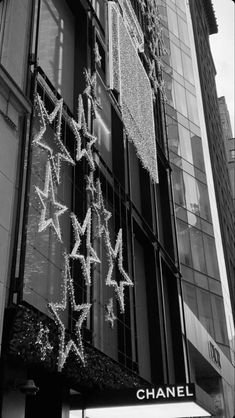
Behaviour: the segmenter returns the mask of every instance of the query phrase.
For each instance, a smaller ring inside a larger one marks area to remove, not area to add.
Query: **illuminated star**
[[[89,208],[82,226],[79,222],[75,214],[72,213],[71,216],[73,227],[74,234],[75,238],[75,244],[72,251],[70,255],[71,258],[80,260],[86,284],[88,287],[91,283],[91,263],[101,263],[95,251],[91,245],[91,209]],[[86,250],[87,254],[85,256],[79,252],[80,247],[81,243],[81,236],[86,235]]]
[[[125,309],[124,302],[124,286],[133,286],[133,283],[125,271],[123,267],[123,246],[122,233],[122,229],[120,229],[116,241],[115,248],[113,249],[110,242],[108,234],[107,235],[107,243],[109,255],[109,268],[108,273],[106,279],[106,286],[113,286],[116,293],[117,300],[119,301],[121,313],[124,313]],[[114,264],[117,260],[117,265],[120,273],[123,278],[119,283],[115,280],[112,279],[113,272],[114,268]]]
[[[114,322],[117,318],[114,313],[113,308],[113,298],[111,298],[109,299],[109,303],[110,304],[106,305],[106,308],[105,321],[110,322],[110,325],[112,329],[114,326]]]
[[[41,232],[49,226],[53,227],[60,241],[62,241],[59,221],[59,217],[67,210],[67,207],[61,204],[55,200],[55,195],[52,176],[51,167],[49,160],[47,163],[46,170],[44,190],[40,190],[36,185],[35,188],[40,200],[43,207],[41,214],[38,231]]]
[[[82,157],[86,158],[91,170],[95,171],[95,165],[92,152],[92,148],[93,144],[97,141],[97,138],[89,133],[87,127],[82,99],[82,95],[79,95],[78,106],[78,123],[72,117],[70,120],[70,124],[76,140],[77,145],[76,152],[76,161],[80,161]],[[85,142],[85,147],[82,149],[82,137]]]
[[[111,212],[105,209],[103,197],[101,187],[100,181],[98,180],[97,179],[96,186],[96,199],[94,203],[93,202],[93,207],[96,213],[98,221],[97,232],[97,236],[100,237],[108,228],[108,221],[111,217]]]
[[[91,306],[92,305],[88,303],[84,304],[76,304],[75,299],[73,281],[71,274],[69,262],[69,258],[67,254],[65,254],[65,263],[63,275],[63,295],[61,303],[49,303],[48,307],[52,314],[56,323],[58,326],[60,334],[59,337],[59,350],[58,365],[58,369],[60,372],[63,368],[69,354],[71,350],[74,352],[78,360],[85,364],[84,348],[82,343],[81,328],[83,323],[87,317]],[[69,341],[65,344],[65,327],[59,315],[59,312],[64,312],[67,308],[67,304],[69,298],[71,309],[76,312],[81,312],[81,314],[76,322],[74,335],[73,339],[72,336]]]
[[[49,332],[49,328],[46,326],[45,328],[42,323],[43,322],[40,322],[39,327],[40,327],[38,335],[36,341],[36,345],[38,345],[41,352],[41,360],[44,361],[45,361],[48,351],[49,353],[53,350],[53,346],[50,344],[48,336]]]
[[[60,183],[60,177],[61,161],[65,161],[70,164],[75,165],[74,161],[71,157],[68,151],[61,141],[61,127],[62,119],[63,103],[63,99],[59,100],[56,105],[52,113],[49,115],[40,96],[37,93],[36,103],[38,110],[40,121],[41,127],[38,133],[35,135],[32,143],[45,149],[49,154],[52,163],[53,173],[55,177],[58,184]],[[56,131],[54,135],[54,143],[51,148],[43,139],[45,133],[48,125],[52,124],[53,121],[56,121]],[[57,152],[53,151],[53,146],[56,146]]]
[[[91,102],[91,109],[93,117],[96,118],[97,114],[97,107],[101,109],[101,107],[100,103],[97,98],[96,91],[97,80],[96,76],[96,72],[95,71],[91,77],[86,69],[85,68],[84,75],[85,73],[86,83],[86,87],[82,94],[86,95],[90,100]]]
[[[97,42],[96,41],[94,51],[95,58],[95,62],[100,68],[101,66],[101,62],[102,58],[99,52],[99,47]]]

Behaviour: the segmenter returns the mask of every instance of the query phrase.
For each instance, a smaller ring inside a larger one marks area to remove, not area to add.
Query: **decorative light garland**
[[[38,109],[40,119],[40,123],[41,127],[38,133],[34,137],[33,142],[32,140],[33,145],[37,145],[44,149],[49,153],[49,157],[52,164],[53,172],[54,175],[58,184],[60,183],[61,160],[70,164],[75,165],[75,163],[68,151],[61,141],[61,129],[62,119],[63,103],[63,99],[61,99],[57,102],[53,111],[51,114],[48,113],[42,100],[39,94],[37,94],[36,97],[35,105]],[[46,131],[47,126],[51,124],[54,121],[56,121],[56,131],[54,135],[55,144],[60,149],[57,153],[52,150],[54,149],[47,144],[48,143],[43,142],[43,138]]]
[[[75,240],[75,244],[72,251],[70,255],[71,259],[80,260],[82,267],[82,269],[85,280],[86,285],[89,286],[91,285],[91,264],[96,263],[100,263],[100,260],[91,245],[91,207],[87,211],[85,219],[82,226],[79,222],[75,214],[72,213],[71,216],[74,234]],[[79,252],[81,241],[80,235],[85,235],[86,232],[86,250],[87,254],[86,257]]]
[[[45,328],[41,321],[40,320],[39,326],[39,330],[35,344],[38,346],[41,354],[41,360],[44,361],[45,361],[47,354],[52,352],[53,348],[54,347],[50,344],[48,335],[49,333],[49,329],[46,325]]]
[[[91,307],[91,303],[80,304],[76,304],[74,292],[73,280],[71,276],[69,261],[69,257],[65,252],[64,258],[63,287],[63,292],[62,301],[59,303],[49,303],[48,307],[54,318],[54,320],[58,326],[60,334],[59,337],[59,346],[58,367],[58,371],[62,371],[65,363],[70,352],[73,351],[76,356],[78,360],[85,364],[84,348],[82,343],[81,328],[83,323],[87,317]],[[82,312],[78,320],[76,321],[75,332],[76,341],[71,338],[66,344],[65,339],[65,326],[59,315],[59,312],[64,312],[67,307],[68,298],[73,312]]]
[[[125,313],[124,294],[124,290],[125,286],[132,286],[134,285],[130,278],[123,268],[123,246],[122,233],[122,229],[119,230],[114,250],[112,247],[110,240],[109,234],[110,233],[106,232],[106,243],[108,251],[108,256],[109,268],[108,273],[106,279],[106,285],[114,287],[115,293],[120,306],[121,313]],[[118,285],[118,282],[112,278],[114,270],[114,264],[117,259],[117,264],[119,271],[122,276],[124,280],[121,280]]]
[[[111,328],[113,329],[114,325],[114,323],[117,318],[114,313],[113,298],[111,298],[110,297],[109,302],[106,306],[105,321],[110,323]]]
[[[86,158],[91,170],[95,170],[95,165],[92,152],[92,147],[97,140],[97,138],[89,133],[86,122],[84,109],[82,97],[83,96],[79,95],[78,104],[78,123],[72,117],[70,120],[70,125],[76,140],[77,145],[76,150],[76,161],[80,161],[82,157]],[[82,148],[82,143],[81,134],[84,139],[86,143],[84,148]]]
[[[42,191],[39,187],[35,186],[36,193],[37,193],[43,207],[41,214],[39,223],[38,232],[42,232],[44,230],[49,226],[53,227],[57,235],[59,240],[62,241],[59,219],[60,216],[67,211],[68,208],[64,205],[61,204],[55,200],[55,194],[52,175],[51,166],[50,161],[48,161],[46,167],[45,181],[44,190]],[[47,213],[53,209],[53,215],[46,219]],[[50,208],[47,207],[50,205]]]

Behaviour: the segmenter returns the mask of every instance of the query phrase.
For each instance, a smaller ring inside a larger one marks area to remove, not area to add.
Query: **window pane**
[[[196,316],[198,317],[198,310],[196,294],[196,290],[195,286],[191,285],[192,284],[186,283],[183,279],[182,283],[183,287],[183,297],[185,302]]]
[[[183,174],[185,190],[186,205],[188,210],[198,215],[199,213],[198,191],[197,182],[195,178],[184,172]]]
[[[215,336],[216,342],[217,342],[228,345],[228,341],[227,330],[225,315],[223,301],[222,297],[212,294],[211,293],[212,307],[214,320],[215,332]]]
[[[187,117],[187,108],[185,91],[184,87],[175,81],[174,80],[175,98],[175,106],[178,111]]]
[[[173,170],[173,174],[172,178],[173,182],[174,202],[182,206],[185,206],[185,195],[184,184],[183,179],[182,170],[178,169],[175,165],[172,165]]]
[[[202,233],[198,230],[194,228],[190,228],[190,235],[192,252],[193,264],[193,266],[195,269],[206,273],[206,267],[204,251],[202,235]]]
[[[210,206],[209,200],[208,189],[206,185],[198,181],[197,182],[197,188],[199,195],[199,205],[200,215],[201,217],[207,219],[205,220],[211,221],[211,217]]]
[[[184,76],[190,83],[194,84],[194,76],[192,64],[191,58],[186,54],[184,53],[186,52],[181,51],[182,53],[183,68]]]
[[[211,335],[214,336],[214,329],[212,317],[212,311],[211,304],[210,293],[204,290],[197,288],[197,299],[198,303],[199,319],[200,321]]]
[[[180,141],[181,155],[183,158],[191,163],[193,163],[192,151],[190,137],[190,132],[185,128],[181,125],[180,124],[178,125],[179,129],[179,135]]]
[[[187,90],[186,89],[186,93],[188,112],[188,118],[197,125],[199,125],[199,121],[197,105],[196,97]]]
[[[193,161],[193,164],[200,169],[200,170],[205,171],[204,160],[202,145],[202,141],[201,138],[194,134],[191,134],[191,145]]]
[[[170,31],[177,37],[179,36],[178,31],[178,25],[177,16],[175,12],[169,7],[167,7],[168,25]]]
[[[179,16],[178,17],[179,35],[180,40],[185,43],[185,44],[189,46],[189,37],[187,25],[185,21]]]
[[[180,261],[182,263],[188,265],[192,265],[192,261],[191,250],[189,234],[189,229],[187,224],[179,220],[177,220],[178,242]]]
[[[74,57],[75,27],[74,16],[64,1],[60,0],[43,0],[41,4],[38,53],[39,64],[53,85],[63,97],[67,105],[73,110],[74,73]]]
[[[181,51],[172,41],[170,47],[171,61],[171,65],[179,74],[183,75],[183,70],[181,54]]]
[[[203,234],[203,236],[205,251],[206,257],[207,273],[213,277],[215,277],[219,278],[219,271],[217,257],[216,251],[214,238],[211,237],[207,235]]]

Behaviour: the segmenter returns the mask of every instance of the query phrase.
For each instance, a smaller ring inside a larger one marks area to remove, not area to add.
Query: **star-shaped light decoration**
[[[79,95],[78,104],[78,123],[72,117],[70,120],[70,125],[74,134],[76,141],[77,145],[76,150],[76,161],[80,161],[82,157],[86,158],[91,170],[94,171],[95,169],[95,165],[92,152],[92,147],[97,140],[97,138],[91,134],[89,132],[87,128],[83,103],[81,94]],[[82,149],[82,137],[85,143],[85,147]]]
[[[95,71],[91,77],[86,69],[84,71],[86,82],[86,87],[83,93],[90,101],[91,103],[91,109],[93,118],[96,118],[97,116],[97,106],[100,110],[102,108],[98,99],[97,98],[96,90],[97,82],[97,78],[96,73]]]
[[[115,327],[114,326],[114,322],[117,318],[114,313],[113,307],[114,309],[113,302],[113,298],[110,298],[109,301],[108,305],[106,305],[105,321],[110,323],[111,328]]]
[[[99,65],[97,66],[101,67],[101,62],[102,58],[99,52],[99,47],[97,42],[95,43],[94,52],[95,61],[96,65]]]
[[[37,94],[36,99],[36,106],[37,106],[40,119],[40,123],[41,127],[38,133],[35,135],[32,144],[39,146],[47,151],[52,164],[53,173],[55,177],[58,184],[60,183],[60,179],[61,161],[64,161],[70,164],[75,165],[75,163],[68,151],[61,141],[61,127],[62,119],[63,103],[63,99],[59,100],[55,106],[54,111],[50,114],[48,113],[42,100],[39,94]],[[47,142],[43,141],[44,136],[47,128],[54,121],[56,121],[56,131],[54,135],[54,144],[50,147]],[[53,150],[53,146],[56,146],[56,151]]]
[[[64,257],[65,261],[63,276],[63,292],[62,301],[59,303],[49,303],[48,307],[53,316],[54,320],[58,326],[60,335],[59,336],[59,346],[58,367],[58,371],[62,370],[69,354],[71,350],[74,352],[78,360],[85,364],[85,359],[81,333],[81,328],[83,323],[86,319],[90,310],[91,304],[87,303],[83,304],[76,304],[74,292],[73,280],[71,276],[69,261],[69,256],[65,253]],[[69,299],[72,310],[76,312],[81,312],[81,314],[76,322],[75,329],[75,337],[71,337],[67,344],[65,341],[65,326],[59,315],[60,312],[64,312],[67,308],[68,299]]]
[[[106,279],[106,285],[114,287],[116,294],[117,299],[120,305],[120,310],[123,314],[125,310],[124,299],[124,290],[125,286],[132,286],[134,285],[128,275],[125,271],[123,267],[123,246],[122,233],[122,229],[120,229],[116,241],[115,248],[113,249],[110,242],[109,234],[106,232],[106,243],[108,248],[109,262],[109,268],[108,273]],[[112,279],[114,267],[116,261],[117,261],[117,265],[120,273],[123,278],[119,283],[115,280]]]
[[[44,361],[45,361],[47,354],[52,352],[51,351],[53,350],[53,346],[50,344],[48,335],[49,333],[49,328],[46,326],[45,328],[43,325],[41,321],[40,320],[39,326],[39,330],[35,344],[39,347],[41,354],[41,360]]]
[[[85,279],[85,282],[87,286],[91,285],[91,264],[96,263],[100,263],[100,260],[91,245],[91,208],[89,208],[86,215],[83,225],[80,224],[75,214],[72,213],[71,216],[73,228],[75,239],[75,244],[71,253],[70,257],[76,260],[80,260],[82,267],[83,274]],[[85,256],[79,252],[81,243],[81,236],[85,235],[86,233],[86,256]]]
[[[55,200],[55,194],[52,175],[51,166],[49,160],[47,163],[46,170],[44,190],[42,191],[39,187],[35,186],[35,189],[38,195],[40,200],[43,207],[41,214],[39,223],[38,232],[42,232],[44,230],[49,226],[53,227],[60,241],[62,241],[60,225],[59,218],[63,213],[67,211],[67,207],[61,204]]]
[[[92,205],[94,209],[97,216],[98,223],[97,228],[97,237],[101,237],[103,233],[107,230],[108,230],[108,221],[111,217],[111,212],[107,211],[105,207],[101,188],[101,184],[99,180],[99,178],[96,182],[96,198],[93,204]]]

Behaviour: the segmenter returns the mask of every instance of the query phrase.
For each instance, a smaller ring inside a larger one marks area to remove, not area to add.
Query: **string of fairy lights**
[[[103,283],[113,291],[121,315],[125,312],[125,289],[134,286],[133,282],[124,268],[123,251],[123,232],[121,227],[118,232],[113,246],[111,237],[109,223],[112,216],[111,212],[107,210],[100,180],[96,178],[96,166],[93,147],[98,138],[89,132],[86,114],[84,108],[84,99],[88,102],[93,120],[97,117],[97,109],[101,108],[97,95],[97,78],[96,71],[91,74],[85,69],[84,73],[86,84],[85,90],[78,96],[78,111],[76,120],[69,116],[68,121],[75,143],[75,159],[73,159],[62,141],[62,127],[63,99],[56,101],[53,111],[49,113],[43,100],[38,93],[35,97],[35,106],[40,126],[32,141],[33,145],[45,150],[48,157],[46,162],[44,188],[34,186],[40,209],[38,228],[39,233],[49,228],[53,231],[59,242],[63,244],[63,235],[61,229],[61,221],[65,215],[69,216],[73,232],[73,243],[71,252],[64,249],[63,258],[63,270],[61,276],[62,294],[59,302],[49,302],[48,308],[57,327],[58,335],[58,371],[62,371],[69,355],[72,351],[79,362],[85,365],[85,356],[82,338],[82,328],[89,316],[92,304],[87,302],[80,304],[76,302],[78,296],[75,290],[75,279],[71,272],[71,262],[80,264],[84,285],[88,287],[92,285],[92,267],[102,263],[92,243],[93,238],[102,239],[106,250],[106,259],[108,263],[108,271]],[[81,223],[76,214],[58,200],[56,196],[57,188],[61,181],[62,164],[77,165],[85,158],[89,172],[84,178],[86,185],[86,191],[89,195],[88,206],[84,219]],[[159,16],[153,0],[138,0],[142,11],[148,22],[148,29],[151,39],[150,45],[149,78],[155,88],[163,91],[163,86],[156,72],[156,62],[160,69],[159,47],[165,53],[159,21]],[[50,332],[49,328],[40,323],[35,342],[41,353],[41,360],[44,361],[54,348],[50,342]],[[117,317],[114,311],[114,298],[110,297],[104,309],[104,320],[113,328]],[[75,326],[69,338],[66,333],[66,328],[63,319],[69,307],[72,314]],[[101,57],[97,42],[94,49],[94,58],[97,66],[101,66]],[[47,136],[47,128],[54,124],[54,133],[53,138]],[[81,243],[85,236],[85,251]],[[115,271],[118,271],[119,281],[116,280]],[[155,48],[154,44],[157,38],[158,44]]]

